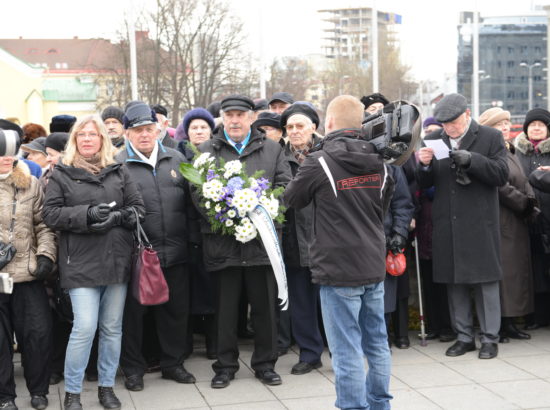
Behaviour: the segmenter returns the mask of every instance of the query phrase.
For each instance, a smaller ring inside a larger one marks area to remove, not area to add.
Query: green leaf
[[[180,172],[188,181],[197,186],[201,186],[204,182],[201,174],[198,170],[194,168],[192,164],[186,163],[181,163],[180,166]]]

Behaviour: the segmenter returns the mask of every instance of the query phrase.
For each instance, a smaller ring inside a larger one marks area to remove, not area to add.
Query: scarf
[[[300,165],[301,165],[309,153],[310,150],[312,146],[312,141],[310,141],[306,147],[305,149],[299,150],[290,145],[291,152],[295,155],[294,156]]]
[[[100,157],[99,153],[94,154],[92,157],[88,158],[83,157],[78,153],[76,153],[74,158],[73,165],[76,168],[80,168],[95,175],[99,174],[102,168],[101,163]]]

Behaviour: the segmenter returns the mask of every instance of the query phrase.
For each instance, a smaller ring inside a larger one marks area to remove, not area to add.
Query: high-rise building
[[[372,8],[366,7],[359,8],[344,8],[319,10],[318,12],[323,14],[323,20],[325,24],[324,30],[325,34],[323,47],[326,58],[341,58],[355,60],[364,63],[370,60],[371,46],[371,42]],[[398,39],[397,28],[401,23],[401,15],[381,11],[377,11],[379,39],[388,44],[397,45]]]
[[[547,18],[546,12],[534,12],[528,14],[509,16],[485,16],[479,19],[479,113],[496,105],[511,112],[513,118],[520,122],[529,108],[529,76],[532,80],[532,106],[546,108],[546,72],[542,70],[546,67]],[[457,90],[471,102],[472,66],[473,13],[469,12],[462,12],[458,29],[459,40],[458,45]]]

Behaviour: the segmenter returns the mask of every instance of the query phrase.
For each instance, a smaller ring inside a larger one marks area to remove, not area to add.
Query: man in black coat
[[[117,161],[124,164],[138,187],[144,202],[146,214],[143,228],[154,249],[158,254],[162,270],[169,289],[169,301],[161,305],[147,307],[142,305],[129,293],[126,300],[123,322],[123,336],[120,363],[125,375],[125,385],[128,390],[139,391],[144,389],[143,378],[147,365],[142,353],[144,322],[144,317],[148,310],[152,310],[155,318],[156,329],[145,329],[148,335],[156,331],[160,346],[160,365],[163,378],[170,379],[180,383],[195,383],[195,378],[183,366],[190,308],[189,280],[187,250],[187,244],[190,234],[189,212],[195,211],[189,196],[188,184],[179,171],[179,165],[186,160],[180,152],[163,146],[157,138],[159,131],[151,108],[143,102],[138,102],[126,109],[125,120],[127,142],[124,150],[117,155]]]
[[[493,128],[481,126],[471,119],[466,100],[461,94],[449,94],[440,101],[434,111],[435,118],[443,124],[443,129],[432,133],[425,137],[425,141],[439,140],[447,146],[450,151],[438,152],[439,158],[434,157],[434,149],[426,147],[419,149],[419,162],[416,173],[419,186],[423,188],[435,187],[433,206],[433,250],[434,282],[447,283],[451,318],[454,328],[458,335],[456,343],[447,350],[446,356],[459,356],[476,349],[469,291],[473,288],[478,319],[481,327],[481,348],[478,358],[487,359],[497,357],[500,322],[499,280],[501,280],[499,229],[498,187],[506,183],[509,172],[506,157],[506,151],[501,133]]]
[[[277,359],[277,338],[276,307],[277,286],[268,256],[259,237],[243,244],[232,236],[213,233],[206,218],[201,223],[205,268],[213,273],[216,282],[218,343],[217,350],[218,359],[212,366],[216,374],[210,383],[213,388],[226,388],[239,368],[238,358],[239,354],[237,332],[238,307],[241,290],[245,286],[251,309],[255,332],[255,346],[251,361],[251,365],[256,377],[266,384],[271,385],[281,384],[281,377],[273,370]],[[239,160],[246,164],[246,172],[250,175],[259,170],[265,170],[263,177],[268,179],[273,187],[286,186],[290,179],[290,167],[280,145],[251,127],[253,116],[254,103],[250,98],[239,95],[232,95],[225,98],[221,104],[223,125],[213,137],[199,146],[200,152],[209,152],[215,157],[226,161]]]

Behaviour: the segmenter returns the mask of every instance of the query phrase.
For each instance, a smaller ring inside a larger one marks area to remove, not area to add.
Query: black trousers
[[[254,342],[254,350],[251,360],[251,366],[254,371],[273,369],[277,359],[277,331],[275,307],[276,303],[276,283],[271,267],[265,266],[242,267],[230,267],[226,269],[214,272],[217,302],[216,318],[218,338],[217,351],[218,360],[211,366],[216,373],[222,372],[235,373],[239,368],[238,357],[239,357],[237,329],[238,325],[238,308],[243,282],[251,307],[251,319],[255,331]]]
[[[432,260],[428,260],[420,259],[420,265],[421,277],[425,315],[427,322],[427,333],[446,334],[453,333],[451,325],[447,288],[446,284],[434,283],[433,278],[433,273]]]
[[[292,333],[297,344],[300,348],[300,355],[299,360],[303,362],[314,363],[319,361],[324,348],[323,342],[318,323],[319,287],[311,282],[311,272],[308,268],[302,267],[287,267],[287,274],[289,297],[289,308]]]
[[[141,306],[129,291],[127,295],[123,320],[123,331],[120,364],[126,376],[138,374],[142,376],[147,368],[147,363],[143,355],[144,314],[149,310],[153,310],[155,316],[156,328],[160,346],[160,368],[169,369],[182,365],[184,359],[186,338],[190,308],[189,285],[189,276],[187,266],[183,263],[162,269],[169,288],[169,301],[164,304],[155,306]],[[145,329],[146,332],[153,332],[155,329]]]
[[[12,295],[0,293],[0,401],[16,398],[13,359],[13,334],[15,333],[22,355],[22,362],[27,388],[31,395],[48,395],[49,381],[51,368],[52,342],[52,326],[50,310],[46,291],[42,281],[31,281],[31,282],[15,283]]]

